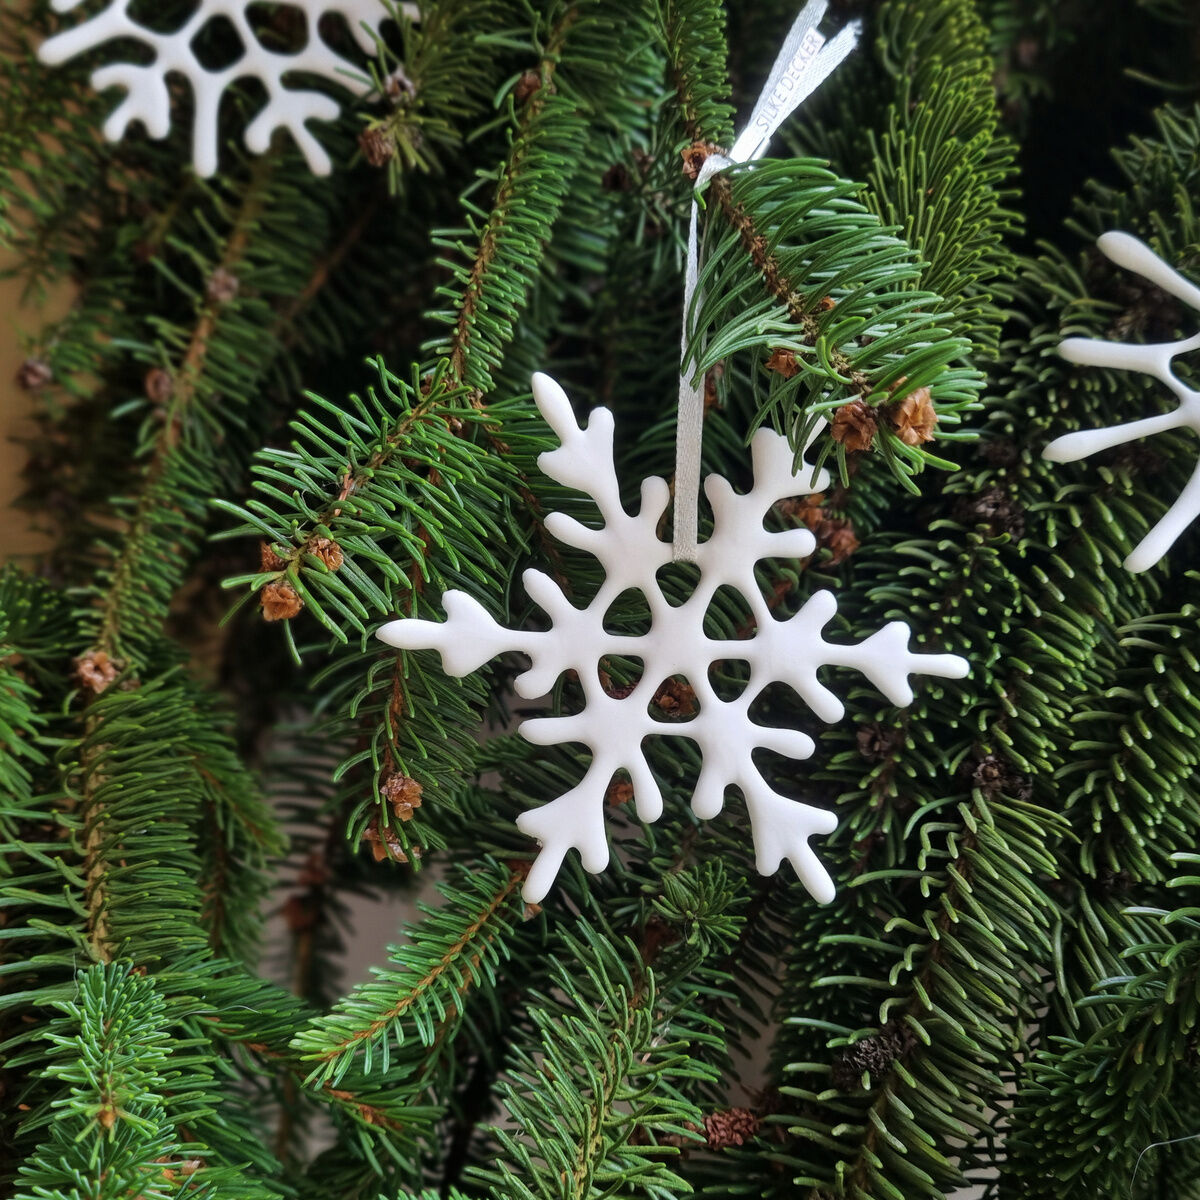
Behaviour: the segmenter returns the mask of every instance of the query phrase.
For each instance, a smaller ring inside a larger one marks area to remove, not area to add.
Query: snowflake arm
[[[751,456],[755,482],[752,491],[739,496],[724,478],[709,475],[703,486],[714,514],[714,528],[709,538],[699,547],[698,558],[702,571],[702,583],[709,582],[712,592],[725,583],[742,589],[761,625],[770,613],[758,589],[744,589],[740,586],[753,575],[754,566],[764,558],[807,558],[816,551],[816,539],[808,529],[768,531],[763,524],[772,506],[785,498],[827,490],[830,480],[827,470],[813,472],[807,485],[794,473],[794,454],[786,439],[767,429],[759,429],[751,440]]]
[[[657,532],[670,500],[670,487],[663,478],[652,477],[642,481],[640,510],[636,516],[629,516],[621,502],[613,450],[614,418],[606,408],[593,409],[585,426],[577,424],[568,396],[553,378],[538,372],[532,378],[533,395],[539,410],[560,440],[559,448],[539,454],[538,467],[551,479],[590,496],[603,520],[602,529],[590,529],[566,514],[552,512],[546,518],[547,532],[564,543],[592,554],[603,564],[605,581],[600,596],[609,603],[625,589],[642,586],[645,576],[670,561],[670,547],[660,540]]]
[[[804,731],[759,726],[751,717],[752,704],[774,682],[790,684],[819,718],[834,722],[845,714],[841,701],[817,679],[825,665],[850,666],[864,674],[895,704],[912,702],[911,673],[961,678],[968,666],[959,656],[911,653],[907,625],[894,621],[857,645],[837,645],[821,637],[837,606],[832,592],[819,591],[791,618],[777,621],[761,594],[753,570],[764,557],[808,557],[817,546],[809,530],[770,531],[764,523],[776,501],[827,486],[825,473],[793,474],[794,455],[785,438],[765,428],[750,443],[755,484],[742,495],[714,476],[704,482],[716,522],[711,537],[698,548],[699,581],[682,605],[670,605],[655,576],[672,554],[657,532],[670,496],[661,478],[643,482],[641,509],[632,516],[622,506],[613,454],[613,418],[600,408],[580,427],[558,383],[541,374],[532,383],[537,406],[560,438],[560,447],[539,457],[540,467],[558,482],[586,493],[595,503],[604,524],[594,530],[560,513],[549,514],[546,527],[565,543],[593,554],[604,567],[605,579],[593,601],[579,609],[550,576],[532,569],[522,576],[527,593],[550,619],[547,631],[506,630],[464,592],[445,593],[446,621],[396,620],[378,630],[382,640],[405,649],[438,649],[448,673],[465,676],[497,654],[519,649],[530,656],[531,666],[514,683],[522,697],[544,696],[565,671],[577,675],[585,703],[578,713],[531,718],[518,732],[534,746],[584,745],[593,755],[582,780],[568,792],[518,818],[518,826],[542,847],[523,889],[527,901],[543,899],[569,851],[576,850],[588,871],[602,870],[609,860],[604,814],[614,772],[628,772],[639,819],[651,823],[663,813],[663,799],[643,748],[648,737],[688,738],[700,751],[701,767],[692,795],[692,809],[701,820],[718,816],[729,788],[738,788],[749,812],[758,870],[770,874],[788,859],[811,894],[823,903],[833,897],[833,882],[808,842],[815,835],[833,832],[835,815],[777,793],[753,761],[755,750],[767,749],[798,761],[811,757],[817,745]],[[718,587],[734,586],[750,605],[756,621],[755,636],[739,640],[714,640],[705,633],[705,617]],[[606,631],[603,619],[616,596],[634,587],[646,596],[653,621],[648,634],[633,636]],[[664,680],[683,675],[693,690],[699,711],[689,720],[665,722],[655,716],[654,701]],[[609,655],[642,660],[643,675],[626,695],[612,696],[601,683],[600,666]],[[708,677],[711,663],[731,659],[748,663],[749,681],[740,695],[724,700]]]
[[[452,589],[443,595],[443,604],[447,617],[445,623],[413,619],[396,620],[383,625],[375,634],[380,640],[400,649],[435,649],[441,655],[443,666],[448,674],[460,678],[473,673],[493,658],[512,650],[527,649],[529,640],[539,635],[513,631],[499,625],[472,596]]]
[[[904,622],[893,621],[857,645],[840,645],[825,641],[821,631],[835,614],[837,603],[833,593],[824,590],[814,593],[796,615],[783,622],[771,618],[759,624],[757,635],[751,642],[723,642],[724,656],[747,658],[762,669],[764,677],[790,685],[821,720],[833,724],[845,715],[842,702],[817,680],[817,671],[828,664],[852,668],[865,675],[891,703],[904,707],[914,700],[909,675],[916,673],[951,678],[964,678],[969,664],[959,656],[915,654],[907,649],[911,631]]]
[[[1096,339],[1069,338],[1060,343],[1059,354],[1072,363],[1145,373],[1165,384],[1180,401],[1173,411],[1103,429],[1076,431],[1053,440],[1042,453],[1051,462],[1073,462],[1147,436],[1187,426],[1200,433],[1200,393],[1187,386],[1174,372],[1171,361],[1177,356],[1200,348],[1200,334],[1181,341],[1146,345],[1132,345]],[[1102,235],[1097,243],[1102,252],[1117,265],[1138,274],[1200,312],[1200,289],[1161,259],[1147,245],[1128,234],[1114,231]],[[1127,569],[1136,572],[1147,570],[1161,559],[1187,527],[1200,515],[1200,463],[1175,503],[1124,561]]]
[[[355,95],[365,94],[370,82],[353,64],[336,53],[319,35],[318,24],[323,13],[338,13],[344,16],[364,52],[374,52],[374,33],[387,12],[380,0],[288,0],[287,6],[302,10],[306,27],[306,46],[297,54],[276,53],[262,46],[249,23],[246,0],[204,0],[180,28],[167,34],[150,29],[129,17],[130,0],[112,0],[108,7],[78,25],[50,37],[39,49],[39,59],[52,66],[118,38],[133,38],[155,53],[151,64],[114,63],[94,71],[91,84],[98,90],[119,85],[127,94],[105,123],[104,136],[112,142],[122,138],[131,122],[140,121],[152,138],[165,138],[170,126],[169,72],[177,72],[188,80],[194,96],[193,161],[200,176],[211,176],[218,167],[218,112],[224,92],[239,78],[255,75],[265,86],[269,101],[245,131],[246,146],[254,153],[265,152],[276,129],[285,129],[292,135],[315,174],[328,174],[331,160],[307,126],[309,119],[332,120],[339,114],[339,104],[321,92],[283,87],[284,76],[291,72],[306,72],[339,84]],[[223,69],[206,69],[196,56],[192,43],[210,21],[219,17],[227,19],[236,30],[243,47],[242,57]],[[55,11],[65,13],[77,8],[83,0],[52,0]],[[416,16],[415,6],[404,5],[407,15]]]

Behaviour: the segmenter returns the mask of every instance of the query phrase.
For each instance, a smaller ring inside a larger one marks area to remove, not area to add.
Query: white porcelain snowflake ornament
[[[565,392],[546,374],[532,379],[536,406],[561,440],[560,448],[540,455],[539,467],[551,478],[593,498],[604,526],[591,529],[562,513],[549,514],[545,527],[558,540],[594,555],[604,567],[604,582],[587,608],[577,609],[548,575],[533,569],[523,573],[524,588],[551,620],[546,631],[516,631],[500,626],[471,596],[456,590],[444,594],[447,621],[395,620],[377,631],[382,641],[406,649],[438,649],[446,672],[461,678],[506,651],[524,651],[533,663],[514,683],[517,693],[530,699],[546,695],[564,671],[575,670],[583,688],[584,709],[575,715],[526,719],[518,732],[533,745],[585,744],[594,755],[582,782],[559,798],[518,818],[519,828],[542,844],[523,891],[526,901],[539,902],[549,890],[569,849],[578,849],[585,869],[599,873],[610,859],[604,825],[605,797],[615,771],[630,774],[638,818],[651,823],[662,814],[663,798],[645,758],[642,741],[651,735],[691,738],[701,750],[702,764],[691,802],[696,815],[707,820],[720,813],[728,786],[739,787],[750,813],[758,871],[770,875],[786,857],[817,901],[833,899],[833,883],[807,841],[814,834],[829,834],[837,826],[834,814],[775,793],[753,762],[753,750],[763,747],[800,761],[814,754],[815,742],[800,731],[759,726],[750,719],[751,704],[770,683],[789,683],[820,719],[834,723],[845,713],[840,700],[817,680],[823,665],[853,667],[867,676],[892,703],[905,706],[914,698],[907,676],[916,672],[950,678],[965,677],[969,664],[957,655],[911,653],[907,624],[894,621],[857,646],[835,645],[820,636],[837,609],[832,593],[820,590],[789,620],[774,618],[753,575],[761,558],[807,558],[817,547],[808,529],[770,532],[763,521],[776,501],[827,487],[824,471],[807,486],[792,472],[793,454],[785,438],[764,428],[752,439],[753,489],[739,496],[724,478],[709,475],[703,487],[714,511],[714,532],[699,548],[700,579],[683,605],[670,606],[656,581],[656,572],[671,560],[671,546],[657,535],[671,492],[663,478],[643,480],[638,515],[627,514],[620,500],[613,454],[614,418],[606,408],[594,409],[585,428],[578,427]],[[746,598],[756,622],[755,635],[742,641],[707,638],[703,619],[719,586],[732,585]],[[649,633],[626,637],[606,631],[603,618],[618,596],[631,587],[644,593],[653,619]],[[699,704],[692,720],[665,723],[650,716],[649,702],[671,676],[686,676]],[[602,687],[599,665],[609,655],[640,658],[644,665],[642,678],[629,694],[617,699]],[[750,665],[749,683],[737,699],[722,700],[709,682],[709,665],[719,660],[742,660]]]
[[[1078,431],[1056,438],[1044,449],[1044,458],[1054,462],[1072,462],[1146,436],[1188,426],[1200,434],[1200,393],[1186,385],[1171,369],[1174,357],[1200,348],[1200,333],[1188,339],[1168,343],[1140,345],[1070,337],[1062,342],[1058,352],[1070,362],[1149,374],[1168,386],[1180,402],[1172,411],[1103,429]],[[1147,245],[1125,232],[1109,232],[1098,238],[1098,247],[1113,263],[1142,276],[1200,313],[1200,289],[1161,259]],[[1200,516],[1200,462],[1178,499],[1125,560],[1125,567],[1133,572],[1144,571],[1159,561],[1193,520]]]
[[[324,14],[341,14],[364,52],[374,53],[373,33],[387,13],[383,0],[287,0],[276,7],[297,9],[304,17],[306,42],[297,54],[268,51],[256,37],[247,13],[252,4],[246,0],[203,0],[176,31],[165,33],[148,28],[128,15],[133,0],[111,0],[108,6],[89,19],[48,39],[39,49],[39,59],[54,66],[117,38],[133,39],[154,52],[154,60],[146,66],[120,61],[94,71],[91,84],[99,91],[117,85],[128,93],[103,127],[109,141],[120,140],[131,122],[140,121],[151,137],[162,138],[168,133],[171,117],[167,75],[175,71],[190,83],[194,100],[193,158],[196,171],[203,176],[214,174],[218,165],[218,110],[225,91],[239,78],[256,76],[267,89],[268,103],[245,130],[245,143],[253,153],[264,153],[276,129],[289,131],[316,175],[328,174],[331,164],[327,153],[306,126],[310,119],[330,121],[339,116],[339,103],[318,91],[284,87],[285,74],[304,72],[339,84],[354,95],[363,95],[371,83],[357,67],[325,44],[318,31],[318,21]],[[210,23],[221,17],[231,22],[244,48],[239,60],[221,69],[205,68],[195,54],[194,41]],[[84,0],[52,0],[52,8],[61,14],[77,8]]]

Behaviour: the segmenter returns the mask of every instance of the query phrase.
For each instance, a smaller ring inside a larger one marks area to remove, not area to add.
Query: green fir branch
[[[464,996],[475,988],[495,985],[497,966],[507,952],[505,942],[520,907],[515,898],[524,874],[502,866],[473,875],[460,888],[441,887],[445,903],[437,909],[421,907],[426,919],[410,929],[411,941],[391,949],[388,967],[377,970],[375,979],[356,988],[327,1013],[297,1033],[290,1046],[311,1067],[309,1079],[337,1086],[347,1070],[361,1054],[363,1074],[370,1075],[377,1059],[379,1071],[396,1084],[405,1075],[411,1076],[410,1087],[419,1085],[431,1050],[444,1047],[463,1017]]]
[[[700,1113],[679,1094],[676,1084],[706,1073],[702,1065],[688,1059],[685,1043],[672,1039],[670,1024],[659,1009],[653,973],[647,968],[631,973],[628,943],[612,942],[584,923],[576,936],[564,934],[561,941],[572,962],[553,967],[552,978],[565,1000],[546,998],[532,1014],[540,1039],[538,1058],[519,1050],[511,1073],[497,1090],[514,1128],[497,1127],[492,1134],[503,1155],[492,1169],[478,1171],[475,1176],[508,1197],[593,1197],[625,1191],[635,1179],[637,1192],[664,1200],[686,1186],[670,1165],[678,1149],[657,1139],[688,1138]]]

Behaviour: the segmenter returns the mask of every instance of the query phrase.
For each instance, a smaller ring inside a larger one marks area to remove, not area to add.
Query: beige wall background
[[[66,311],[71,299],[71,289],[64,288],[47,297],[43,307],[22,302],[20,280],[4,279],[0,281],[0,511],[4,512],[0,525],[0,563],[28,556],[46,547],[47,539],[35,529],[33,514],[13,508],[13,503],[21,490],[21,473],[26,457],[25,449],[15,439],[32,432],[30,417],[35,407],[36,397],[20,388],[16,382],[16,373],[25,356],[22,346],[22,333],[37,330],[46,320],[55,319]],[[11,267],[12,257],[0,255],[0,272]]]

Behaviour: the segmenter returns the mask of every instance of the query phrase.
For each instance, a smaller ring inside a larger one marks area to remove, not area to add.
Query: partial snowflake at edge
[[[1073,363],[1148,374],[1168,386],[1179,402],[1171,411],[1106,428],[1076,431],[1056,438],[1043,450],[1043,457],[1052,462],[1072,462],[1153,434],[1186,427],[1200,433],[1200,392],[1189,387],[1173,372],[1172,359],[1200,348],[1200,333],[1182,341],[1140,345],[1081,338],[1067,338],[1058,346],[1060,355]],[[1200,287],[1190,282],[1138,239],[1124,232],[1114,231],[1100,235],[1097,246],[1114,264],[1139,275],[1200,313]],[[1188,526],[1200,515],[1200,460],[1189,481],[1167,512],[1125,559],[1125,568],[1136,573],[1146,570],[1162,559]]]
[[[338,84],[354,96],[364,95],[371,83],[361,70],[333,50],[320,36],[317,24],[326,13],[343,15],[362,51],[375,53],[373,34],[388,13],[381,0],[285,0],[279,7],[301,10],[305,19],[306,43],[298,53],[275,53],[260,45],[246,15],[251,4],[237,0],[204,0],[179,29],[165,34],[148,28],[127,15],[131,0],[115,0],[89,19],[50,37],[39,49],[40,60],[54,66],[118,38],[137,40],[154,53],[154,60],[146,65],[119,61],[97,69],[90,79],[97,92],[116,86],[127,93],[104,125],[107,140],[120,141],[131,122],[140,121],[152,138],[165,138],[171,126],[171,104],[167,76],[175,71],[190,84],[194,106],[193,161],[200,176],[214,175],[218,166],[218,109],[226,91],[238,78],[257,77],[267,90],[268,103],[247,127],[243,138],[250,152],[264,154],[276,129],[286,129],[295,140],[314,174],[325,175],[332,169],[329,156],[306,124],[311,119],[331,121],[339,117],[340,104],[320,92],[283,86],[285,74],[304,72]],[[221,69],[204,68],[191,45],[209,21],[224,17],[236,28],[244,52],[237,61]],[[53,0],[53,9],[61,14],[77,8],[84,0]],[[405,15],[415,16],[415,5],[402,5]]]

